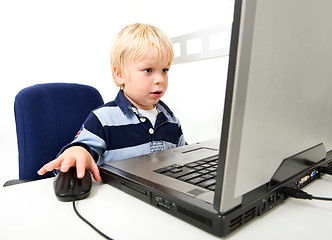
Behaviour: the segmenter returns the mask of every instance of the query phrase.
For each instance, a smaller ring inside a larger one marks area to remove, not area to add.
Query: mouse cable
[[[322,172],[320,173],[326,173],[324,174],[332,175],[332,169],[328,167],[321,167],[320,171]]]
[[[303,191],[299,189],[289,188],[285,188],[284,190],[283,188],[283,193],[285,196],[300,199],[316,200],[331,201],[332,201],[332,198],[320,197],[314,196]]]
[[[87,224],[94,230],[99,234],[105,238],[109,240],[114,240],[103,233],[88,221],[77,211],[76,206],[76,202],[77,201],[73,200],[73,207],[75,212],[79,218]]]

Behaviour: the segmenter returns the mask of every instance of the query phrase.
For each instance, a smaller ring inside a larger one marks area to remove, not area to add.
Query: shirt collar
[[[172,117],[173,115],[173,113],[169,108],[163,101],[159,100],[160,101],[156,104],[156,108],[162,112],[168,117]]]
[[[124,114],[126,114],[128,110],[128,109],[132,111],[137,114],[137,108],[127,99],[122,90],[119,90],[119,91],[115,99],[115,102],[119,107]],[[159,101],[156,105],[156,108],[160,111],[164,113],[167,117],[169,117],[173,116],[173,113],[165,103],[160,100]]]
[[[133,104],[126,98],[122,90],[119,90],[119,91],[115,99],[115,102],[119,107],[124,114],[126,114],[128,109],[133,107],[135,108]]]

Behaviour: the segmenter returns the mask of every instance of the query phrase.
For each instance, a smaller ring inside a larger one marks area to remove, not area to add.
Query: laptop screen
[[[328,0],[235,0],[235,6],[234,17],[229,65],[220,151],[224,161],[220,161],[222,181],[217,182],[216,188],[220,187],[215,198],[215,205],[220,206],[221,213],[237,205],[241,200],[242,195],[268,182],[274,174],[284,159],[310,148],[323,142],[326,150],[332,150],[332,104],[330,93],[332,86],[332,70],[331,66],[332,46],[332,33],[330,25],[332,21],[332,1]]]

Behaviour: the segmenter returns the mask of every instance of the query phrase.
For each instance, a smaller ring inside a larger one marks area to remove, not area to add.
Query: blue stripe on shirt
[[[185,143],[184,138],[180,124],[178,120],[165,104],[161,100],[155,105],[159,112],[154,129],[148,119],[142,120],[143,115],[140,115],[137,110],[124,95],[120,90],[115,100],[104,105],[93,111],[88,117],[84,123],[81,133],[75,139],[71,144],[84,143],[101,157],[101,162],[106,162],[120,160],[127,158],[151,153],[152,152],[164,150],[178,146],[183,146]]]
[[[95,114],[91,113],[90,113],[85,121],[83,125],[83,129],[87,129],[87,130],[95,135],[96,135],[103,140],[106,141],[106,136],[100,121],[99,120]]]

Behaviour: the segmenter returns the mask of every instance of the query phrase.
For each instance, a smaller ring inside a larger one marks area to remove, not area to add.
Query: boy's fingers
[[[96,164],[95,163],[92,167],[91,171],[95,180],[98,182],[101,181],[100,173],[98,168]]]
[[[47,172],[45,168],[43,167],[40,169],[39,169],[37,173],[40,175],[42,175],[46,173]]]
[[[77,177],[79,178],[83,178],[85,174],[85,169],[89,170],[92,174],[95,180],[97,181],[101,181],[101,177],[100,176],[98,167],[96,165],[92,159],[93,163],[89,164],[89,168],[85,163],[77,163],[77,167],[76,165],[77,171]]]
[[[61,162],[60,169],[61,172],[66,172],[68,171],[70,167],[75,166],[75,164],[76,160],[73,158],[67,158],[65,159]]]
[[[76,171],[77,171],[76,173],[78,178],[83,178],[85,174],[85,172],[86,166],[84,162],[77,162],[76,165]]]
[[[46,173],[46,172],[53,171],[55,169],[60,167],[60,162],[61,164],[62,159],[58,158],[44,165],[37,173],[40,175],[42,175]]]

